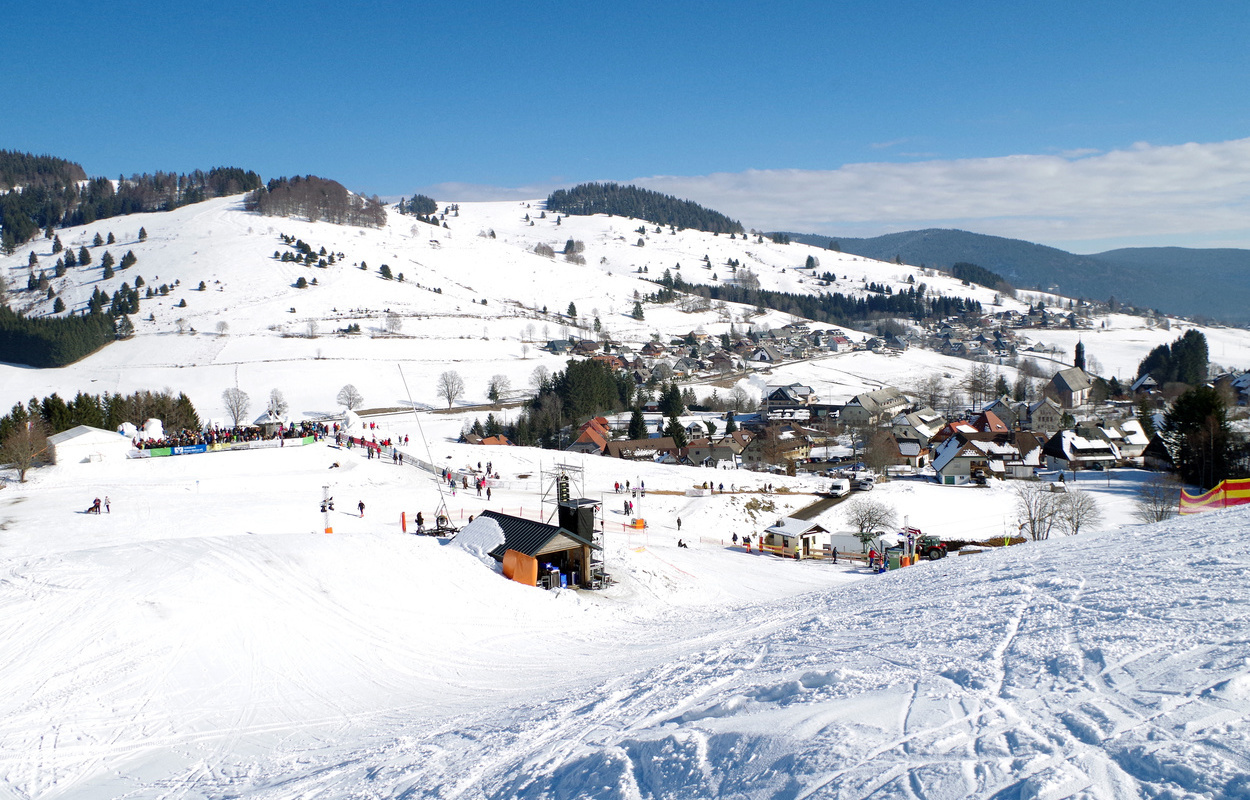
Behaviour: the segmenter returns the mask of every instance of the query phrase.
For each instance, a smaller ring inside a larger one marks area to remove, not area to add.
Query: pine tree
[[[640,301],[635,301],[635,302],[632,314],[633,319],[641,322],[644,318],[644,312]]]
[[[57,254],[61,252],[64,248],[62,243],[58,235],[54,235],[53,240],[53,245],[52,250],[53,254]]]
[[[102,237],[97,231],[94,236],[92,246],[95,247],[101,246],[105,243]]]
[[[110,231],[108,234],[106,244],[114,244],[116,240],[114,234]]]
[[[38,265],[38,257],[33,250],[29,255],[28,266],[32,268]]]
[[[115,263],[114,258],[109,251],[105,251],[101,260],[102,266],[109,272]]]
[[[568,317],[577,318],[577,310],[574,302],[570,302],[566,313]]]
[[[628,426],[628,430],[627,434],[629,439],[636,440],[646,438],[647,432],[645,418],[640,407],[635,407],[632,412]]]
[[[138,234],[138,242],[145,242],[148,236],[145,228],[141,227]]]
[[[54,303],[53,309],[54,313],[60,313],[64,311],[66,307],[64,302],[62,298],[57,297]]]
[[[91,254],[90,253],[86,246],[81,246],[78,251],[78,257],[77,255],[78,264],[82,266],[86,266],[90,264],[92,260]]]
[[[128,251],[122,258],[120,264],[120,269],[126,269],[138,262],[137,258],[132,251]]]
[[[77,260],[72,249],[68,249],[64,251],[63,259],[65,267],[70,268],[77,266]]]

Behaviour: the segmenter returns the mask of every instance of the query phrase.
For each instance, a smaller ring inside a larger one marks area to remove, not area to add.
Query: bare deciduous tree
[[[338,404],[344,406],[348,411],[353,411],[363,405],[363,397],[353,384],[348,384],[343,386],[337,396],[336,400]]]
[[[309,320],[306,325],[307,335],[308,338],[317,338],[318,332],[318,326],[316,320]]]
[[[984,363],[980,363],[973,366],[966,375],[964,385],[970,396],[974,407],[979,405],[993,391],[994,383],[994,376],[993,371],[989,365]]]
[[[1146,480],[1138,490],[1135,505],[1135,516],[1147,523],[1164,521],[1174,515],[1177,511],[1179,500],[1179,485],[1173,476],[1157,473]]]
[[[389,334],[394,335],[401,332],[403,325],[403,319],[397,313],[391,312],[386,315],[384,323],[385,331]]]
[[[496,374],[491,377],[488,385],[488,397],[493,404],[498,404],[500,400],[505,394],[511,390],[511,385],[510,380],[506,375],[500,374]]]
[[[449,408],[465,393],[465,385],[461,376],[455,371],[446,371],[441,373],[436,384],[436,388],[439,396],[446,400]]]
[[[541,389],[550,379],[550,372],[545,366],[538,366],[532,371],[529,381],[529,385],[536,395]]]
[[[1058,519],[1057,523],[1062,531],[1069,535],[1077,535],[1082,529],[1096,527],[1102,520],[1102,512],[1092,494],[1069,487],[1068,493],[1062,495],[1057,508]]]
[[[217,322],[216,327],[216,331],[219,336],[226,336],[229,330],[229,326],[227,322],[223,320]]]
[[[897,515],[894,508],[880,501],[867,498],[857,498],[846,505],[846,521],[856,529],[856,535],[865,549],[878,532],[897,525]]]
[[[247,416],[250,405],[250,399],[247,393],[236,387],[231,387],[223,391],[222,395],[223,403],[229,416],[233,419],[233,426],[238,427]]]
[[[0,458],[18,472],[19,481],[24,483],[27,471],[34,466],[37,460],[46,454],[48,447],[46,430],[42,418],[35,416],[17,423],[14,430],[0,443]]]
[[[270,393],[267,411],[271,418],[278,419],[283,417],[286,413],[289,407],[282,393],[279,389],[273,388]]]
[[[1017,483],[1013,488],[1016,498],[1016,507],[1021,533],[1034,541],[1040,541],[1048,539],[1051,532],[1058,521],[1058,509],[1060,494],[1049,490],[1048,485],[1037,483]]]

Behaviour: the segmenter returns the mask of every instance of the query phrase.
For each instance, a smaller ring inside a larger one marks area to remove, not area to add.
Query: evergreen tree
[[[566,313],[568,317],[577,318],[577,310],[574,302],[570,302]]]
[[[105,243],[102,237],[97,231],[94,236],[92,246],[95,247],[101,246]]]
[[[1187,482],[1196,484],[1206,491],[1230,476],[1232,464],[1233,438],[1227,421],[1225,405],[1219,393],[1213,387],[1197,386],[1179,396],[1165,415],[1160,431],[1181,477]]]
[[[81,246],[78,251],[77,260],[79,265],[86,266],[90,264],[92,260],[92,256],[86,246]]]
[[[635,302],[632,314],[632,318],[638,321],[642,321],[644,318],[644,312],[640,301],[635,301]]]
[[[682,448],[687,446],[687,439],[685,430],[682,426],[677,418],[670,418],[664,429],[664,435],[672,438],[675,447]]]
[[[108,234],[106,244],[114,244],[116,240],[114,234],[110,231]]]
[[[132,251],[128,251],[122,258],[120,264],[120,268],[124,270],[137,263],[137,258]]]
[[[32,268],[38,265],[38,258],[33,249],[29,255],[28,266]]]
[[[65,311],[66,306],[62,298],[57,297],[54,304],[53,309],[54,313],[59,313]]]
[[[64,251],[63,261],[66,268],[71,268],[77,266],[77,261],[73,249],[68,249]]]
[[[110,269],[114,266],[115,262],[114,258],[109,251],[105,251],[101,259],[101,263],[107,272],[112,270]]]
[[[62,243],[60,239],[58,234],[53,237],[53,243],[52,250],[53,254],[57,254],[61,252],[64,248]]]
[[[145,228],[141,227],[138,234],[138,242],[146,242],[148,235]]]
[[[635,407],[632,412],[628,426],[627,437],[632,440],[639,440],[647,437],[647,431],[645,419],[641,408]]]

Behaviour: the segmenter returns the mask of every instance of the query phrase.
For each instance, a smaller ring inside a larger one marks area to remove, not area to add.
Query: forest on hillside
[[[56,228],[87,224],[98,220],[141,212],[166,211],[212,198],[256,189],[262,185],[260,174],[233,167],[221,167],[182,174],[164,172],[118,177],[115,181],[102,177],[87,178],[81,166],[62,159],[0,150],[0,247],[6,254],[43,232],[49,233]]]
[[[246,197],[246,209],[268,216],[297,217],[309,220],[366,227],[382,227],[386,221],[386,209],[377,197],[365,198],[350,192],[336,181],[309,175],[271,179],[266,186],[258,188]]]
[[[659,225],[718,233],[743,233],[744,229],[740,222],[690,201],[633,186],[624,186],[613,183],[586,183],[567,190],[556,190],[546,200],[546,210],[573,215],[605,214],[640,219]]]

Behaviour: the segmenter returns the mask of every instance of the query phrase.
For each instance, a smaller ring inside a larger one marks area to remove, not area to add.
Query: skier
[[[104,506],[106,513],[111,513],[109,497],[107,495],[104,499]]]
[[[735,531],[732,536],[732,542],[735,547],[738,543],[738,536]]]
[[[363,500],[358,503],[359,514],[360,512],[360,518],[363,518],[365,507]]]
[[[681,531],[682,523],[682,522],[679,516],[676,520],[676,525],[679,532]]]

